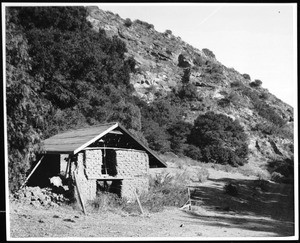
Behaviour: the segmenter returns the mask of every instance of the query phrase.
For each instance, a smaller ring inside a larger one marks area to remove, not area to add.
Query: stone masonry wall
[[[131,201],[131,200],[135,200],[135,196],[134,191],[136,191],[139,195],[143,193],[148,191],[148,186],[149,182],[148,179],[149,161],[148,156],[145,152],[139,151],[121,150],[117,150],[116,153],[117,166],[118,176],[124,177],[123,181],[122,179],[121,197],[126,198]]]
[[[148,156],[145,152],[140,151],[122,150],[117,150],[116,153],[117,166],[118,176],[128,177],[139,176],[144,176],[148,174],[149,167]]]
[[[101,178],[102,174],[101,172],[102,166],[102,151],[100,150],[85,150],[84,162],[85,168],[85,172],[88,179],[97,179]]]
[[[135,194],[134,191],[136,191],[137,195],[140,195],[148,192],[149,182],[149,181],[148,177],[134,177],[130,179],[126,179],[122,180],[121,195],[122,198],[126,198],[127,200],[132,201],[136,200]]]
[[[77,167],[75,171],[78,180],[77,182],[80,189],[80,192],[82,197],[85,202],[88,200],[92,200],[95,199],[96,196],[97,184],[95,179],[88,179],[85,174],[84,169],[85,171],[84,164],[84,154],[82,153],[78,153],[77,162]],[[75,189],[75,194],[77,194],[77,192]]]
[[[121,150],[116,150],[116,159],[117,163],[116,167],[117,171],[117,177],[123,178],[121,189],[121,197],[128,199],[130,201],[135,200],[135,190],[138,195],[148,191],[149,180],[148,182],[149,162],[148,154],[142,151],[126,150],[119,149]],[[101,172],[102,162],[102,154],[101,150],[86,150],[83,152],[78,153],[77,160],[77,167],[72,166],[72,171],[75,171],[78,180],[77,182],[80,188],[81,195],[84,201],[95,199],[97,190],[97,180],[103,177]],[[75,196],[79,197],[75,189]]]

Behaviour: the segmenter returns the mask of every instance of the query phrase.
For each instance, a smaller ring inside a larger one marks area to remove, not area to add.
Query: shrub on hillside
[[[254,102],[254,107],[260,116],[266,119],[276,125],[280,127],[284,125],[286,123],[281,116],[277,114],[275,110],[271,106],[266,103],[262,101],[256,100],[258,101]]]
[[[269,98],[269,95],[266,93],[262,93],[259,97],[261,98],[259,99],[266,100]]]
[[[231,102],[230,99],[226,98],[221,98],[223,99],[218,100],[217,104],[221,107],[223,107],[224,108],[229,106]]]
[[[186,84],[181,86],[179,89],[177,94],[180,99],[184,99],[192,101],[194,100],[194,101],[198,100],[198,95],[197,88],[194,84],[190,83],[188,83]]]
[[[256,87],[254,88],[259,87],[262,85],[262,81],[257,79],[252,82],[250,84],[251,87]]]
[[[170,125],[170,126],[167,130],[170,136],[169,142],[170,140],[170,146],[172,151],[177,154],[183,154],[186,146],[187,146],[186,141],[187,143],[187,135],[189,134],[192,127],[192,124],[183,121],[179,121]]]
[[[213,58],[215,58],[215,54],[210,50],[206,48],[202,49],[202,50],[206,56]]]
[[[168,29],[166,30],[165,30],[164,34],[167,35],[172,35],[172,31]]]
[[[124,25],[127,27],[129,27],[133,24],[130,18],[126,18],[124,22]]]
[[[148,22],[143,21],[136,19],[138,20],[136,20],[133,22],[144,26],[148,29],[153,29],[154,27],[154,25],[152,24],[146,23]]]
[[[284,176],[277,172],[273,172],[271,175],[271,181],[273,181],[277,183],[281,183],[283,179]]]
[[[203,115],[199,115],[195,121],[194,120],[194,125],[188,138],[188,143],[195,145],[201,149],[201,159],[205,162],[210,162],[214,161],[221,164],[230,164],[235,166],[242,165],[246,162],[246,159],[248,154],[247,137],[241,125],[235,120],[225,115],[221,114],[216,114],[213,112],[208,112]]]
[[[202,159],[202,155],[201,150],[200,148],[194,145],[190,144],[185,148],[184,153],[185,155],[195,160],[199,160],[198,161]]]
[[[234,184],[231,183],[227,183],[224,187],[225,193],[228,194],[232,196],[237,196],[239,192],[238,191],[238,186]]]
[[[200,67],[205,64],[205,60],[202,58],[204,57],[202,57],[198,54],[196,54],[193,60],[193,63],[198,66]]]
[[[230,84],[230,85],[232,88],[239,87],[243,86],[242,82],[238,81],[235,81]]]
[[[241,75],[245,78],[243,79],[251,80],[251,79],[250,75],[245,73],[246,74],[243,74]]]

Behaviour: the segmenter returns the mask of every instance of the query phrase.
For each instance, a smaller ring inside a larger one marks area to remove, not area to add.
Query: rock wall
[[[102,174],[101,172],[102,168],[102,162],[103,164],[102,157],[102,151],[100,150],[85,150],[84,153],[84,160],[85,172],[88,179],[97,179],[101,178]]]
[[[133,201],[136,199],[135,194],[135,190],[138,196],[139,195],[140,195],[148,192],[149,182],[149,181],[148,177],[144,177],[140,176],[141,177],[134,177],[130,179],[124,179],[122,182],[121,192],[121,196],[122,198],[126,198],[129,201]]]
[[[140,151],[128,150],[117,150],[116,152],[117,168],[118,176],[121,176],[126,178],[129,177],[144,176],[148,174],[149,162],[148,155],[144,152]]]
[[[96,195],[97,187],[96,180],[94,179],[88,179],[85,174],[84,161],[84,153],[78,153],[77,160],[77,166],[75,170],[75,172],[77,176],[77,186],[78,184],[80,190],[81,196],[86,203],[87,200],[91,200],[95,199]],[[75,197],[78,198],[77,192],[75,189]]]
[[[142,151],[130,150],[121,150],[116,150],[116,162],[117,177],[122,178],[121,189],[121,197],[131,200],[135,200],[135,192],[139,195],[148,191],[148,187],[149,183],[148,179],[149,165],[149,159],[147,153]],[[95,199],[97,190],[97,179],[104,178],[101,172],[102,166],[102,154],[101,150],[86,150],[83,152],[77,154],[77,166],[72,165],[71,170],[75,172],[77,176],[77,182],[79,186],[82,198],[86,201]],[[78,199],[77,191],[75,189],[75,195]]]
[[[139,195],[148,191],[148,187],[149,183],[148,179],[149,163],[149,159],[146,153],[141,151],[117,150],[116,152],[117,166],[118,176],[124,177],[123,181],[122,179],[121,197],[125,198],[131,201],[135,199],[135,190]]]

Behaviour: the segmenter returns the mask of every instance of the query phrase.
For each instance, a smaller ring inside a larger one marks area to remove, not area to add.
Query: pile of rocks
[[[22,202],[23,203],[27,203],[38,207],[41,206],[57,206],[62,205],[60,204],[70,201],[62,193],[54,192],[53,189],[49,188],[42,188],[35,186],[37,187],[25,187],[18,191],[14,196],[14,198]]]

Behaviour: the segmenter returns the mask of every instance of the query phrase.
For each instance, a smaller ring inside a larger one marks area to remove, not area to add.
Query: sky
[[[297,4],[237,4],[225,3],[221,4],[195,3],[191,4],[177,3],[143,3],[139,4],[135,3],[121,3],[115,4],[109,3],[97,4],[101,10],[107,10],[119,14],[122,19],[130,18],[132,21],[136,19],[142,20],[154,25],[155,30],[163,32],[169,28],[175,36],[179,36],[184,41],[198,49],[209,48],[216,56],[217,60],[227,67],[233,68],[239,72],[249,74],[252,80],[258,79],[263,82],[262,87],[267,89],[278,98],[296,108],[297,102],[297,20]]]

